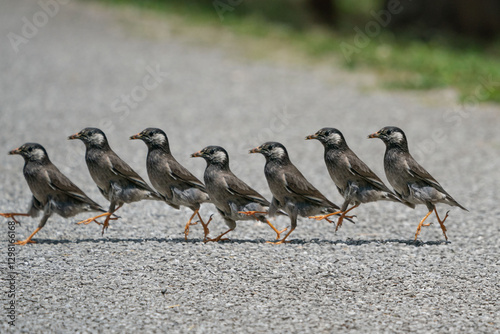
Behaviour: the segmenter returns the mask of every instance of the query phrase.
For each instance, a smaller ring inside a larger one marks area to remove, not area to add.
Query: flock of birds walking
[[[208,146],[190,156],[204,158],[207,164],[203,183],[185,168],[172,156],[166,134],[159,128],[148,128],[129,138],[142,140],[148,146],[147,173],[155,191],[123,160],[112,150],[103,131],[96,128],[86,128],[68,138],[82,140],[86,147],[85,159],[91,176],[101,193],[110,203],[107,211],[91,199],[52,164],[44,147],[35,143],[27,143],[9,152],[23,156],[25,162],[23,173],[33,196],[28,213],[0,213],[4,217],[17,221],[16,216],[37,216],[41,210],[43,215],[37,228],[29,237],[15,244],[22,245],[36,242],[31,238],[43,228],[50,216],[54,213],[66,218],[82,212],[101,212],[96,216],[83,220],[77,224],[88,224],[94,222],[102,226],[102,234],[109,227],[109,221],[119,219],[114,213],[125,204],[145,200],[155,200],[164,201],[176,210],[185,205],[193,211],[184,229],[185,239],[188,238],[190,226],[200,223],[204,231],[204,241],[220,241],[228,233],[236,228],[236,221],[247,220],[258,220],[269,225],[276,234],[275,244],[284,243],[296,227],[298,216],[333,222],[331,218],[336,217],[336,230],[341,226],[344,219],[352,221],[348,213],[363,203],[385,200],[398,202],[412,208],[419,204],[426,205],[428,212],[418,225],[415,235],[416,240],[426,219],[434,212],[442,230],[444,237],[448,240],[444,223],[448,216],[448,211],[441,220],[436,208],[436,203],[443,203],[469,211],[451,197],[443,188],[409,153],[406,136],[400,128],[389,126],[371,134],[368,138],[380,138],[386,145],[384,164],[386,176],[394,191],[390,190],[376,174],[349,148],[342,133],[334,128],[324,128],[305,138],[319,140],[325,147],[324,159],[329,173],[344,201],[341,207],[330,201],[308,181],[290,160],[286,148],[278,142],[267,142],[249,152],[262,154],[266,160],[264,173],[273,196],[270,202],[231,172],[228,153],[221,146]],[[213,202],[229,229],[215,238],[210,238],[208,226],[212,218],[205,222],[199,212],[201,204]],[[266,218],[284,214],[290,218],[291,228],[281,240],[281,234],[287,230],[278,231]]]

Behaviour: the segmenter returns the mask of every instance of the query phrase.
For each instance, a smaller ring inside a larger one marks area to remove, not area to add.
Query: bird
[[[32,198],[30,207],[27,213],[1,213],[1,215],[7,218],[11,218],[18,223],[14,216],[26,216],[35,217],[39,215],[39,211],[43,211],[43,215],[38,226],[32,234],[25,240],[16,242],[17,245],[25,245],[28,243],[36,243],[32,239],[45,225],[50,216],[55,213],[65,218],[71,217],[82,212],[104,212],[105,214],[90,218],[80,222],[78,224],[94,221],[98,224],[97,218],[107,215],[107,211],[91,199],[67,177],[51,162],[47,153],[44,147],[37,143],[26,143],[21,146],[9,152],[9,155],[21,155],[25,161],[23,172],[25,178],[32,193]]]
[[[280,239],[280,234],[286,230],[278,231],[266,218],[266,209],[271,204],[265,198],[232,173],[229,164],[229,157],[227,151],[223,148],[219,146],[208,146],[203,149],[192,154],[191,157],[201,157],[205,159],[207,164],[204,174],[204,182],[212,203],[216,206],[217,210],[223,218],[229,229],[217,237],[205,240],[219,242],[222,237],[236,228],[236,221],[256,219],[269,225],[277,235],[276,239]],[[211,221],[211,217],[207,224]]]
[[[407,139],[405,133],[400,128],[393,126],[387,126],[368,136],[368,138],[379,138],[385,143],[386,147],[384,158],[384,167],[387,178],[389,182],[392,186],[397,196],[409,203],[412,208],[419,204],[424,204],[429,211],[419,223],[415,236],[416,241],[422,226],[429,226],[422,223],[434,212],[439,223],[446,241],[448,240],[444,223],[448,216],[449,210],[445,215],[444,219],[440,219],[436,206],[437,203],[443,203],[453,206],[457,206],[463,210],[468,211],[465,207],[458,203],[452,196],[447,193],[434,177],[429,174],[412,156],[409,151]]]
[[[112,150],[103,131],[97,128],[88,127],[75,134],[68,137],[69,140],[80,139],[85,144],[86,148],[85,158],[88,169],[93,180],[101,193],[110,203],[108,213],[113,214],[126,203],[130,203],[145,200],[164,200],[162,196],[154,191],[135,171]],[[102,235],[108,227],[110,218],[108,214],[103,224]]]
[[[275,242],[275,244],[285,243],[289,235],[296,229],[298,216],[307,217],[318,214],[334,212],[337,216],[340,207],[326,198],[320,191],[315,188],[293,164],[290,160],[287,150],[280,142],[267,142],[249,151],[249,153],[261,153],[266,159],[264,170],[269,187],[273,195],[269,209],[269,216],[273,216],[280,209],[287,213],[290,218],[291,224],[291,229],[282,240]],[[345,216],[345,218],[351,221],[352,216]]]
[[[181,205],[190,208],[193,212],[186,225],[184,232],[186,241],[188,237],[190,225],[196,224],[191,222],[196,215],[203,226],[206,238],[209,232],[204,222],[199,213],[200,205],[210,200],[206,190],[204,184],[177,161],[171,153],[167,136],[163,130],[156,128],[147,128],[141,132],[130,137],[131,140],[141,139],[148,147],[148,152],[146,164],[149,179],[154,188],[160,193],[168,204],[175,209],[179,209]]]
[[[306,137],[306,140],[316,139],[322,143],[325,149],[324,158],[327,169],[339,192],[344,198],[344,202],[337,213],[341,213],[337,223],[336,230],[341,226],[343,218],[347,213],[356,208],[361,204],[381,200],[396,201],[404,204],[408,204],[395,195],[383,182],[349,147],[343,135],[338,129],[325,127],[321,129],[314,134]],[[311,217],[320,220],[335,214],[331,213],[326,215]],[[352,208],[347,209],[350,204]]]

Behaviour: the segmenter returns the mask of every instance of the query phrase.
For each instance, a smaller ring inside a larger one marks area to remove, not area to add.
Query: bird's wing
[[[250,201],[256,202],[264,206],[269,206],[270,204],[265,198],[256,191],[250,187],[244,182],[232,174],[228,174],[224,176],[224,180],[226,183],[226,188],[228,192],[234,196],[240,197]]]
[[[353,161],[349,161],[349,170],[352,174],[357,175],[377,189],[385,192],[392,193],[391,191],[375,173],[362,161],[356,157]]]
[[[287,191],[318,205],[326,205],[334,207],[339,207],[332,203],[312,185],[294,165],[290,165],[285,167],[283,178],[284,176],[285,187]]]
[[[435,179],[419,164],[411,157],[406,159],[407,172],[413,177],[419,180],[436,189],[446,195],[449,196],[449,195]]]
[[[126,179],[134,184],[138,187],[151,192],[156,193],[132,168],[115,153],[111,151],[108,157],[110,164],[111,171],[116,175],[118,175]]]
[[[46,172],[46,176],[48,180],[49,186],[54,190],[60,191],[69,196],[73,198],[82,202],[87,203],[97,208],[100,208],[100,205],[95,202],[91,199],[77,186],[58,169],[55,165],[47,166]]]
[[[170,176],[175,180],[179,180],[188,184],[191,186],[203,191],[203,192],[207,192],[206,191],[204,184],[184,167],[173,158],[168,162],[168,168]]]

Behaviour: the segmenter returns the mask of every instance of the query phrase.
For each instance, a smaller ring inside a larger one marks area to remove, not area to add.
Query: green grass
[[[278,49],[291,54],[296,53],[312,62],[316,61],[339,63],[349,70],[368,69],[376,71],[380,76],[382,85],[389,89],[426,89],[452,87],[458,90],[461,100],[473,99],[481,87],[485,87],[476,100],[500,102],[500,42],[481,43],[452,36],[437,36],[429,41],[423,41],[412,36],[403,34],[396,36],[389,29],[382,28],[380,34],[371,39],[365,47],[360,48],[346,59],[340,45],[355,45],[354,40],[356,34],[353,28],[358,26],[363,32],[366,23],[373,19],[369,15],[370,10],[378,10],[381,0],[341,0],[339,6],[344,19],[335,30],[316,26],[313,19],[304,13],[302,0],[232,0],[236,4],[232,10],[225,11],[221,20],[211,0],[98,0],[113,5],[130,5],[163,15],[182,19],[186,26],[209,29],[225,33],[229,32],[243,38],[242,45],[252,38],[261,48],[259,56],[264,56],[269,50]]]

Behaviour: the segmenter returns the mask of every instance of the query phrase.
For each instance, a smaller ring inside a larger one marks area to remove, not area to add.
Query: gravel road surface
[[[166,130],[174,156],[201,179],[205,166],[203,159],[189,159],[190,154],[208,145],[223,145],[229,152],[233,171],[269,199],[271,195],[263,174],[264,157],[247,154],[248,150],[268,140],[280,141],[287,147],[292,160],[311,182],[337,204],[342,200],[326,171],[321,143],[303,139],[325,125],[340,128],[352,149],[384,180],[383,163],[384,144],[379,140],[368,140],[366,136],[386,125],[397,125],[405,130],[413,155],[469,212],[441,205],[439,211],[451,210],[447,223],[449,240],[446,244],[437,222],[423,229],[418,242],[412,242],[417,225],[427,210],[422,205],[414,210],[394,203],[370,203],[355,210],[357,224],[346,223],[336,234],[331,224],[301,218],[289,244],[277,245],[266,244],[275,235],[267,226],[257,222],[241,222],[226,243],[202,243],[202,227],[194,225],[188,242],[183,241],[183,227],[190,215],[189,209],[175,210],[160,202],[143,202],[125,206],[103,237],[97,225],[77,226],[75,222],[88,217],[82,214],[68,220],[54,215],[35,239],[39,243],[16,248],[13,268],[8,269],[8,220],[2,218],[0,237],[2,273],[2,309],[0,332],[62,333],[73,332],[134,333],[139,330],[175,333],[205,333],[454,332],[500,332],[499,277],[500,159],[499,106],[474,104],[500,84],[478,76],[478,94],[468,97],[468,106],[458,105],[454,91],[422,92],[379,91],[364,75],[329,68],[327,75],[318,67],[249,59],[238,53],[238,46],[222,48],[188,41],[175,34],[176,25],[162,22],[164,33],[153,36],[135,27],[141,16],[122,15],[121,10],[75,1],[45,9],[34,0],[0,1],[0,212],[22,211],[27,209],[31,195],[22,174],[23,159],[6,153],[27,141],[44,144],[52,161],[93,199],[107,206],[90,177],[84,161],[84,144],[65,139],[88,125],[105,130],[113,149],[145,178],[146,145],[127,138],[151,125]],[[17,239],[24,239],[35,229],[39,219],[25,218],[15,231]],[[212,237],[227,229],[217,213],[211,226]],[[15,327],[8,324],[7,312],[13,300],[15,309]],[[289,221],[283,216],[273,221],[278,228],[288,227]],[[215,212],[213,205],[203,205],[204,218]],[[13,288],[16,297],[7,297]]]

